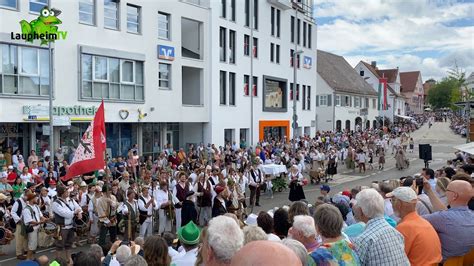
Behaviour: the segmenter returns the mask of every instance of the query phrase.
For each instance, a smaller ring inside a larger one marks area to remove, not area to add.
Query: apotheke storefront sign
[[[73,106],[53,106],[53,115],[56,116],[94,116],[97,110],[97,108],[93,106],[89,107],[80,106],[77,105]],[[35,105],[37,106],[23,106],[23,114],[29,116],[44,117],[49,116],[49,106]]]

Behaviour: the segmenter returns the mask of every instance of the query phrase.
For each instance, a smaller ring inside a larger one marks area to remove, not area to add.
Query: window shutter
[[[332,106],[332,95],[327,95],[327,104],[328,106]]]
[[[320,106],[319,105],[319,95],[316,95],[316,107]]]

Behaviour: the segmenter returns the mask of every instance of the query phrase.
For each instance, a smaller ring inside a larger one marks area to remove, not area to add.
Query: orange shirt
[[[405,251],[412,266],[423,265],[436,265],[442,260],[441,249],[441,244],[438,235],[430,223],[426,220],[419,216],[416,212],[412,212],[403,218],[396,228],[404,237],[405,243]]]

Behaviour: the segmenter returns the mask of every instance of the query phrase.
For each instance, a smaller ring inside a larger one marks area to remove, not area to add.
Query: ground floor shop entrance
[[[289,120],[262,120],[260,121],[259,122],[259,140],[261,141],[267,139],[272,139],[283,140],[285,137],[287,140],[290,134],[290,124]]]

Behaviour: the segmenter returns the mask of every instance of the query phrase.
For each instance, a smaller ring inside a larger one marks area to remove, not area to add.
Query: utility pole
[[[296,141],[297,133],[296,135],[298,125],[297,124],[298,117],[297,116],[297,89],[296,91],[297,85],[297,57],[304,52],[301,50],[297,50],[298,48],[297,40],[299,36],[296,36],[296,38],[294,38],[294,52],[292,57],[293,63],[293,70],[294,80],[292,89],[293,101],[293,107],[292,126],[293,132],[292,136],[293,140],[293,149],[295,153],[296,151]],[[298,5],[294,2],[293,6],[295,10],[295,23],[293,31],[296,35],[299,33],[296,31],[298,22],[298,15],[299,9]]]
[[[253,111],[254,113],[253,98],[253,65],[254,49],[253,36],[254,24],[253,22],[254,18],[253,9],[254,5],[253,1],[257,1],[258,0],[254,0],[252,1],[248,1],[248,2],[250,6],[249,8],[250,12],[249,16],[250,36],[249,44],[250,54],[250,67],[249,86],[248,90],[250,94],[250,147],[254,148],[254,116]]]
[[[49,62],[49,125],[50,129],[49,142],[49,148],[51,156],[51,162],[54,162],[54,135],[53,114],[53,85],[54,81],[53,72],[54,68],[53,67],[53,57],[51,41],[48,42]],[[51,1],[48,1],[48,8],[50,11],[51,7]]]

